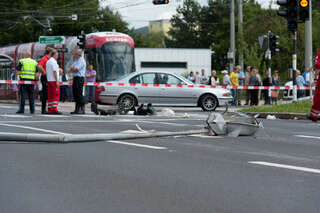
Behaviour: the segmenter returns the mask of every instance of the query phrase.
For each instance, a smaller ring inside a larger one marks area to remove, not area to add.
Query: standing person
[[[194,83],[195,81],[195,79],[193,71],[191,71],[188,77],[188,80]]]
[[[311,75],[310,70],[311,70],[310,68],[306,68],[304,74],[303,72],[303,77],[305,81],[306,84],[304,85],[309,87],[311,84],[310,85],[311,79]],[[308,90],[307,89],[305,95],[308,96],[310,95],[310,91]]]
[[[23,59],[20,59],[16,68],[18,70],[19,78],[20,80],[25,81],[34,81],[36,78],[36,72],[38,71],[37,66],[38,63],[33,59],[31,58],[31,54],[29,53],[25,53]],[[32,84],[23,84],[19,86],[19,94],[20,98],[19,103],[19,110],[15,113],[24,113],[25,103],[26,94],[28,94],[30,110],[30,114],[34,114],[35,110],[34,99],[34,85]]]
[[[304,87],[308,84],[305,81],[305,80],[301,74],[300,70],[296,70],[296,83],[298,87]],[[297,96],[298,100],[299,98],[304,97],[305,93],[305,90],[299,89],[297,92]]]
[[[60,97],[60,80],[59,82],[60,70],[57,61],[58,57],[58,53],[55,49],[51,52],[51,56],[50,58],[46,64],[46,75],[48,83],[48,114],[62,114],[62,113],[58,111],[58,105]]]
[[[276,70],[273,75],[272,78],[272,85],[275,86],[280,86],[280,79],[279,72]],[[274,103],[277,104],[279,92],[279,90],[272,90],[271,96],[272,104]]]
[[[315,72],[316,70],[315,77],[316,87],[313,100],[313,104],[309,115],[307,115],[307,118],[315,122],[319,119],[320,111],[320,51],[318,51],[317,54],[315,61]]]
[[[194,83],[196,84],[200,84],[200,75],[198,71],[196,71],[195,79]]]
[[[239,86],[244,86],[245,79],[245,75],[243,71],[241,66],[239,64],[237,67],[238,76]],[[238,96],[238,106],[241,106],[241,99],[243,91],[242,89],[238,89],[237,98]]]
[[[261,82],[258,75],[258,69],[255,67],[253,67],[251,75],[249,81],[249,86],[260,86]],[[255,89],[251,90],[250,91],[250,98],[251,98],[250,103],[251,107],[253,105],[258,105],[259,103],[259,90]]]
[[[205,71],[203,68],[201,71],[200,79],[200,83],[203,84],[207,84],[208,82],[208,77],[205,73]]]
[[[19,92],[18,84],[13,84],[12,86],[12,90],[15,94],[17,102],[18,100],[19,102],[19,95],[18,90]],[[11,79],[13,81],[17,80],[17,75],[16,71],[13,71],[11,74],[10,80]]]
[[[41,74],[40,80],[41,82],[42,87],[41,92],[41,114],[47,114],[47,104],[48,94],[47,90],[48,86],[48,83],[46,75],[46,64],[48,60],[49,60],[51,56],[51,52],[53,51],[53,48],[49,47],[46,47],[45,54],[41,59],[38,65],[38,69],[40,70]]]
[[[211,76],[209,78],[208,84],[212,86],[216,86],[219,85],[219,79],[216,75],[216,71],[214,70],[212,70]]]
[[[223,85],[226,86],[230,86],[231,84],[230,78],[228,74],[228,71],[226,70],[224,70],[221,72],[223,76]]]
[[[270,77],[269,76],[269,70],[266,70],[263,81],[262,80],[262,85],[265,86],[272,86],[272,81]],[[270,102],[269,89],[264,89],[263,92],[265,103],[263,104],[267,105],[271,104]]]
[[[95,102],[95,86],[93,85],[87,85],[86,88],[86,99],[85,101],[87,105],[89,101],[89,96],[91,96],[91,103],[94,104]],[[89,65],[88,70],[86,72],[86,82],[91,83],[95,83],[96,81],[96,72],[97,71],[93,70],[93,65]]]
[[[237,87],[239,86],[238,69],[236,66],[233,70],[233,71],[230,76],[231,82],[233,87]],[[233,98],[232,102],[232,106],[237,106],[238,103],[237,102],[238,89],[234,88],[231,89]]]
[[[73,87],[72,85],[73,91],[73,95],[75,102],[75,110],[70,114],[85,114],[85,101],[83,95],[84,80],[85,76],[86,68],[86,63],[83,57],[82,56],[82,51],[78,49],[75,53],[74,56],[75,61],[73,63],[71,67],[71,68],[67,71],[72,73],[73,79]]]
[[[245,74],[245,86],[249,86],[249,80],[251,76],[252,70],[252,66],[247,66],[247,72]],[[247,89],[246,92],[246,100],[245,105],[249,105],[250,98],[250,94],[251,94],[250,90]]]

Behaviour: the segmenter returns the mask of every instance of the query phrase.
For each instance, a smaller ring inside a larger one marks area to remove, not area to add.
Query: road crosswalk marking
[[[165,147],[154,146],[141,144],[133,143],[126,142],[122,141],[110,140],[106,142],[112,143],[124,145],[133,146],[143,148],[145,148],[159,150],[165,150],[169,148]]]

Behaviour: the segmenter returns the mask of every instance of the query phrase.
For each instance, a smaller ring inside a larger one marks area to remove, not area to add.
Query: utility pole
[[[240,43],[239,54],[239,65],[241,66],[242,70],[244,70],[243,53],[243,40],[244,42],[243,35],[243,3],[242,1],[244,0],[238,0],[238,10],[239,15],[238,20],[239,39]]]
[[[232,72],[234,68],[235,62],[235,7],[234,0],[230,0],[230,48],[228,54],[228,58],[230,61],[230,72]]]
[[[312,51],[313,53],[312,40],[313,40],[312,35],[312,0],[309,0],[309,21],[308,19],[305,23],[305,69],[310,69],[310,87],[313,83],[313,79],[314,79],[312,70],[313,64],[313,58]],[[310,97],[312,97],[312,86],[310,89]]]
[[[293,101],[296,102],[297,102],[297,91],[296,78],[297,62],[297,31],[294,32],[293,47],[292,63],[293,73]]]

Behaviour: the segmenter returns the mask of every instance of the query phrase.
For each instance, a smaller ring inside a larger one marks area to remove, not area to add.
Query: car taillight
[[[99,87],[101,88],[101,91],[105,91],[105,87],[101,86],[103,87]]]

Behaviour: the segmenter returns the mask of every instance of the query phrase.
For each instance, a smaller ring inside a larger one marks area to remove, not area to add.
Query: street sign
[[[39,38],[39,42],[43,44],[64,44],[65,42],[65,37],[63,36],[40,36]]]

